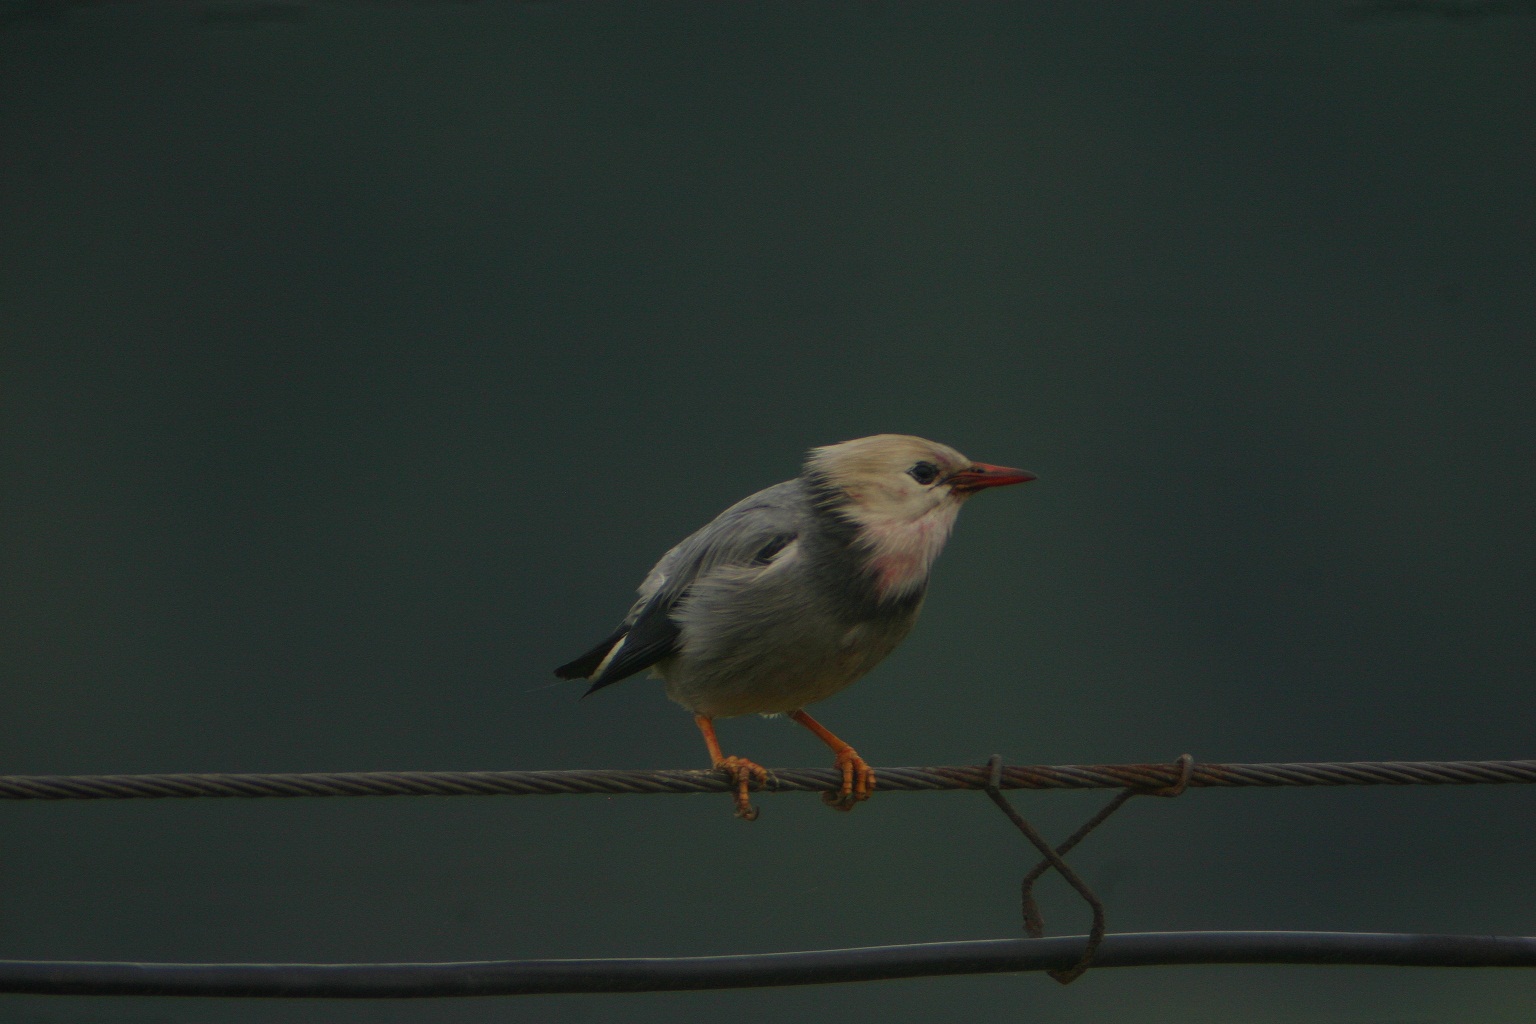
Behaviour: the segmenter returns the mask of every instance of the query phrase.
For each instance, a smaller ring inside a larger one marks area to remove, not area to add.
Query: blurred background
[[[311,2],[128,3],[0,2],[0,771],[21,773],[704,767],[708,758],[689,717],[640,678],[586,700],[550,672],[609,631],[658,554],[742,495],[795,474],[805,448],[886,430],[922,434],[1042,479],[971,503],[936,573],[923,622],[887,664],[815,712],[877,765],[1030,762],[1515,758],[1536,756],[1535,532],[1536,5],[1517,2],[1182,4]],[[763,796],[755,825],[733,820],[726,797],[0,804],[0,955],[17,959],[383,961],[738,953],[1016,935],[1024,844],[980,794],[882,795],[845,817],[806,796]],[[1210,792],[1132,804],[1074,855],[1119,929],[1316,929],[1533,934],[1536,791],[1517,788]],[[1065,989],[1038,975],[675,995],[357,1003],[0,998],[0,1018],[31,1022],[327,1022],[979,1020],[1401,1024],[1530,1021],[1536,976],[1526,973],[1266,967],[1100,971]],[[725,745],[770,766],[822,766],[827,751],[783,719],[724,722]],[[1015,798],[1047,834],[1064,836],[1105,797],[1054,793]],[[1057,879],[1045,883],[1050,931],[1081,933],[1088,916]]]

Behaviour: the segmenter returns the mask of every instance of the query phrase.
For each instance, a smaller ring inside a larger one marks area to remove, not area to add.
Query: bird
[[[910,633],[924,602],[931,566],[944,547],[963,503],[981,490],[1036,480],[1032,472],[970,460],[952,447],[911,435],[880,434],[810,449],[798,477],[770,486],[740,501],[666,552],[638,586],[638,598],[615,630],[583,655],[555,670],[557,678],[590,680],[584,697],[647,669],[664,681],[666,696],[693,714],[715,769],[729,778],[737,817],[756,819],[749,793],[752,784],[767,785],[768,771],[752,760],[723,754],[713,722],[722,717],[787,714],[832,749],[842,788],[823,797],[835,808],[848,810],[873,792],[876,774],[855,749],[811,717],[804,708],[846,688],[881,662]]]

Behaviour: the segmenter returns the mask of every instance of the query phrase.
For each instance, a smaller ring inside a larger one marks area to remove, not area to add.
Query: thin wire
[[[1062,858],[1066,852],[1130,798],[1137,791],[1125,790],[1058,849],[1050,845],[1038,832],[1009,802],[998,787],[1004,768],[1001,755],[993,755],[989,762],[989,783],[985,791],[988,797],[1043,856],[1042,865],[1025,876],[1021,889],[1022,916],[1026,934],[1036,940],[1044,936],[1044,921],[1032,894],[1033,880],[1047,868],[1054,868],[1088,905],[1092,915],[1090,931],[1079,959],[1070,968],[1049,970],[1049,974],[1062,985],[1069,984],[1084,973],[1091,964],[1106,932],[1106,914],[1102,902],[1087,884]]]
[[[257,774],[0,775],[0,800],[63,800],[208,797],[231,798],[719,793],[731,790],[729,780],[712,770],[578,770],[570,771],[425,771]],[[1397,761],[1230,764],[1199,763],[1186,776],[1175,764],[1005,766],[999,789],[1159,789],[1184,783],[1190,788],[1524,784],[1536,783],[1536,760],[1495,761]],[[881,792],[985,790],[990,782],[989,765],[879,768],[876,789]],[[753,788],[761,792],[828,792],[841,787],[841,773],[834,769],[776,769],[769,784]]]
[[[1034,939],[1002,939],[782,953],[707,957],[370,964],[171,964],[167,963],[0,961],[0,993],[80,995],[308,998],[417,998],[575,993],[619,993],[804,985],[922,977],[1068,969],[1081,957],[1086,936]],[[1166,932],[1107,935],[1093,958],[1094,969],[1137,966],[1259,964],[1451,967],[1536,967],[1536,937],[1309,932]]]
[[[1033,891],[1034,884],[1050,868],[1056,866],[1062,858],[1131,799],[1138,795],[1174,798],[1184,793],[1193,774],[1195,762],[1192,755],[1185,753],[1174,762],[1179,778],[1173,785],[1152,789],[1124,789],[1060,845],[1054,849],[1054,856],[1048,856],[1026,873],[1021,882],[1021,912],[1026,935],[1032,938],[1044,937],[1044,920]],[[1088,941],[1081,958],[1070,970],[1049,970],[1050,976],[1061,984],[1069,984],[1086,972],[1105,933],[1104,909],[1097,896],[1081,884],[1068,878],[1069,883],[1083,895],[1093,911],[1093,922]],[[1001,807],[1007,802],[994,785],[988,789],[988,795]],[[1001,768],[1000,755],[994,755],[991,763],[994,781]],[[1005,811],[1010,818],[1017,818],[1017,814],[1009,806]]]

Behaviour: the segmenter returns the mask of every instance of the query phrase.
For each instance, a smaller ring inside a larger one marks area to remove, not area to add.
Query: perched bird
[[[746,497],[667,552],[642,581],[638,600],[615,631],[582,656],[554,671],[560,678],[592,680],[587,695],[647,668],[665,680],[667,696],[693,713],[715,767],[733,780],[737,816],[756,818],[748,797],[750,782],[767,783],[767,770],[750,760],[722,754],[712,720],[742,715],[787,713],[829,746],[842,773],[841,792],[827,801],[844,810],[870,796],[875,773],[857,752],[803,710],[849,686],[886,657],[910,631],[923,603],[930,567],[946,543],[962,504],[979,490],[1037,479],[1027,471],[974,462],[950,447],[910,435],[883,434],[812,449],[799,476]]]

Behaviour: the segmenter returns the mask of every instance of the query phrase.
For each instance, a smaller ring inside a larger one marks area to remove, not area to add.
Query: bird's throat
[[[882,600],[893,600],[912,593],[925,585],[933,563],[946,544],[958,512],[958,505],[939,506],[928,514],[914,521],[861,524],[859,540],[867,552],[867,570],[873,578],[878,597]]]

